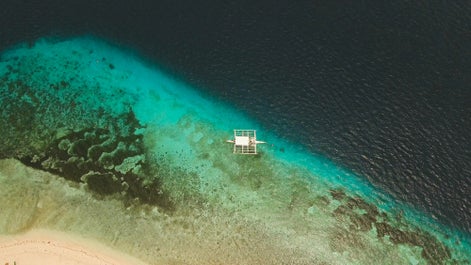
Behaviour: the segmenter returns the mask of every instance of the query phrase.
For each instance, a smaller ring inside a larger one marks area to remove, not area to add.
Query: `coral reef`
[[[16,158],[26,165],[53,173],[72,181],[83,184],[97,195],[120,195],[130,199],[125,202],[130,202],[137,198],[142,202],[154,204],[170,208],[170,204],[163,194],[159,182],[149,171],[142,135],[136,132],[141,126],[130,105],[131,99],[122,95],[122,91],[118,88],[102,89],[93,81],[76,74],[76,71],[54,71],[55,67],[64,63],[66,68],[79,64],[66,58],[55,57],[49,66],[50,59],[39,53],[36,57],[20,56],[6,59],[5,64],[0,64],[0,121],[4,124],[0,128],[0,158]],[[114,65],[110,64],[108,68],[113,69]]]
[[[26,165],[56,174],[73,181],[86,184],[88,189],[100,195],[121,194],[129,198],[139,198],[142,202],[156,204],[169,208],[169,204],[162,194],[158,180],[149,180],[147,170],[145,150],[142,140],[143,135],[132,133],[119,134],[108,129],[98,128],[88,128],[77,131],[63,129],[58,131],[58,138],[51,142],[44,152],[30,156],[16,157]]]
[[[364,232],[372,230],[374,226],[378,238],[382,240],[388,240],[394,244],[405,244],[411,246],[416,246],[422,248],[421,256],[431,264],[444,264],[451,259],[451,255],[450,250],[435,237],[422,229],[403,224],[404,228],[390,223],[394,218],[381,211],[375,206],[358,197],[349,196],[341,189],[330,190],[332,198],[341,203],[332,213],[335,218],[339,219],[343,222],[349,222],[349,231],[344,232],[350,234],[347,238],[355,238],[354,234],[360,231]],[[400,223],[400,215],[395,220]],[[340,235],[334,235],[334,238],[338,238]]]

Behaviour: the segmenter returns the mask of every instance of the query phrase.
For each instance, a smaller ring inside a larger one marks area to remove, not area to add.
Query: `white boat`
[[[234,129],[234,139],[232,140],[227,140],[226,142],[234,144],[233,153],[238,154],[257,154],[257,144],[263,144],[267,142],[262,141],[258,141],[256,138],[256,130],[236,129]]]

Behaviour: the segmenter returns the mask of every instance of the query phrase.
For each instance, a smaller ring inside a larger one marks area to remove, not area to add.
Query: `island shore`
[[[0,246],[0,264],[97,264],[139,264],[100,250],[109,247],[153,265],[165,264],[370,264],[379,261],[384,264],[469,264],[469,246],[467,237],[433,222],[431,218],[393,200],[360,178],[322,157],[307,152],[302,147],[277,137],[236,109],[212,99],[207,99],[185,84],[117,48],[91,38],[78,38],[64,41],[41,41],[3,53],[0,65],[0,105],[5,106],[0,116],[10,126],[0,126],[1,139],[0,150],[0,241],[4,240],[2,234],[20,237],[5,239],[6,244]],[[256,133],[270,144],[261,147],[259,156],[237,156],[232,153],[232,146],[225,143],[234,128],[260,128]],[[47,229],[47,238],[34,239],[18,236],[39,229]],[[31,263],[20,260],[19,256],[33,251]],[[49,230],[65,232],[55,240],[50,238]],[[39,259],[44,253],[61,261]],[[76,242],[74,247],[62,245],[69,240]],[[3,254],[6,248],[15,256]],[[92,242],[75,241],[81,237]],[[98,254],[90,250],[100,249]],[[92,263],[83,263],[88,258]],[[18,245],[24,248],[12,249]]]
[[[34,230],[25,234],[12,236],[0,236],[0,264],[18,265],[27,264],[31,265],[38,264],[48,264],[52,265],[56,264],[65,265],[71,264],[84,265],[116,265],[145,264],[140,260],[111,249],[100,243],[89,239],[80,238],[79,236],[55,231],[43,230]]]

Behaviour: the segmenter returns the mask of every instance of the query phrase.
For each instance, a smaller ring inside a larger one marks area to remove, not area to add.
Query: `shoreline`
[[[24,234],[12,235],[0,235],[0,264],[18,265],[27,264],[33,265],[36,264],[57,264],[66,265],[70,264],[85,265],[128,265],[133,264],[144,265],[147,264],[131,256],[110,248],[107,246],[95,240],[83,238],[78,235],[50,230],[40,229],[34,229]]]
[[[324,158],[311,156],[300,148],[261,130],[262,139],[282,149],[266,146],[264,154],[255,159],[233,155],[230,145],[221,144],[233,127],[258,128],[257,124],[235,110],[200,97],[186,85],[174,80],[155,69],[142,66],[138,60],[130,59],[114,48],[91,41],[77,40],[56,44],[52,48],[44,43],[8,61],[12,70],[5,66],[9,83],[5,88],[10,106],[8,119],[15,119],[14,126],[8,127],[5,153],[22,154],[21,150],[52,150],[45,153],[31,151],[30,157],[14,155],[0,162],[1,206],[4,217],[0,222],[0,230],[7,234],[15,234],[35,228],[64,231],[63,238],[69,238],[68,233],[97,239],[105,245],[135,256],[152,264],[262,264],[293,263],[295,259],[300,264],[324,263],[349,264],[367,263],[380,258],[384,264],[412,263],[425,265],[427,261],[466,260],[465,246],[453,244],[453,239],[427,220],[421,221],[408,211],[403,215],[395,215],[398,205],[356,178],[354,174],[335,165]],[[28,115],[19,115],[26,109],[37,112],[34,120]],[[63,73],[56,76],[35,72],[38,67],[52,73]],[[43,135],[44,124],[53,129],[48,137]],[[64,253],[64,246],[42,252]],[[43,240],[32,245],[46,247],[50,244]],[[26,238],[21,245],[27,249],[31,240]],[[154,198],[149,205],[139,199]],[[71,71],[69,64],[85,71]],[[121,178],[124,173],[129,177],[132,172],[136,178]],[[41,85],[43,79],[50,83],[51,87]],[[144,162],[150,166],[141,172]],[[153,182],[159,185],[139,185]],[[10,265],[19,260],[8,260]],[[56,55],[48,58],[51,51]],[[18,143],[25,147],[19,150]],[[92,243],[77,244],[87,246]]]

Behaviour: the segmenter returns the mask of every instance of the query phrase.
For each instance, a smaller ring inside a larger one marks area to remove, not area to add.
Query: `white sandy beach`
[[[32,265],[38,264],[83,265],[115,265],[146,264],[137,259],[106,247],[98,242],[81,238],[75,235],[45,230],[34,230],[22,235],[12,236],[0,236],[0,264],[19,265],[25,264]]]

